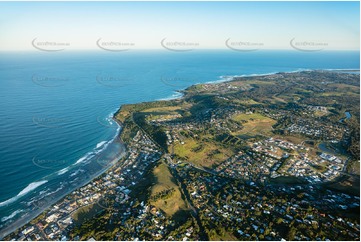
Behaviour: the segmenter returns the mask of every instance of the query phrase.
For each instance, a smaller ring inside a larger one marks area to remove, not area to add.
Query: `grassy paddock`
[[[247,121],[241,125],[243,125],[243,129],[234,133],[233,135],[241,135],[248,134],[253,135],[260,134],[270,136],[272,133],[273,128],[272,127],[276,122],[276,121],[268,117],[262,115],[258,113],[255,113],[251,114],[239,114],[232,117],[233,120],[238,122]]]
[[[180,211],[187,210],[186,202],[181,198],[181,193],[178,187],[175,183],[175,181],[173,177],[169,171],[167,166],[162,163],[153,169],[153,174],[155,178],[156,182],[151,189],[151,197],[163,191],[174,188],[175,190],[169,198],[164,199],[160,199],[154,202],[152,200],[151,204],[164,211],[166,215],[171,217],[175,214]]]
[[[233,154],[231,150],[220,147],[215,143],[211,142],[202,141],[198,141],[190,138],[186,138],[183,145],[178,143],[174,145],[174,154],[197,165],[204,167],[212,167],[213,164],[219,163],[223,161]]]

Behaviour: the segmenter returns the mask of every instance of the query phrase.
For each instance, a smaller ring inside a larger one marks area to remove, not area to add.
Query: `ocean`
[[[316,52],[286,51],[265,51],[241,52],[229,50],[198,50],[186,52],[175,52],[164,50],[145,50],[118,52],[100,51],[22,52],[0,52],[0,148],[0,231],[10,227],[18,226],[33,214],[37,213],[72,190],[82,185],[109,167],[111,162],[124,155],[124,147],[115,137],[121,128],[112,118],[112,114],[123,104],[174,98],[179,97],[177,90],[181,90],[193,84],[222,81],[227,80],[233,76],[251,75],[319,69],[360,69],[359,51],[320,51]]]

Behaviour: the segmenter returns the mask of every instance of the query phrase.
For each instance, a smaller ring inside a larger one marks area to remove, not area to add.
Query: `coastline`
[[[98,177],[107,172],[110,168],[114,166],[117,161],[124,157],[126,153],[126,145],[128,144],[122,143],[122,145],[125,149],[120,158],[116,158],[111,161],[109,165],[100,170],[87,179],[82,182],[74,188],[70,189],[67,193],[50,201],[47,205],[29,213],[17,220],[12,224],[11,223],[11,228],[7,227],[0,231],[0,239],[1,239],[28,223],[45,211],[50,207],[72,192],[87,184]],[[286,72],[278,72],[262,74],[256,74],[236,76],[232,76],[223,80],[218,81],[194,84],[181,90],[176,92],[181,93],[181,96],[167,99],[155,100],[150,102],[165,101],[184,98],[184,96],[187,91],[187,89],[195,85],[213,84],[231,82],[237,78],[248,77],[252,77],[272,75],[282,73],[295,73],[305,71],[330,71],[329,69],[317,70],[307,70],[303,69],[301,70]],[[112,119],[121,127],[123,124],[115,116],[121,111],[121,106],[113,115]],[[118,133],[115,136],[114,140],[120,137],[122,130],[121,128]],[[338,68],[337,71],[341,71]]]
[[[0,230],[0,241],[2,239],[23,226],[29,223],[34,219],[47,210],[52,206],[76,190],[86,185],[92,181],[105,173],[110,169],[120,160],[126,155],[126,144],[120,141],[119,137],[122,131],[122,125],[120,121],[115,118],[116,113],[114,113],[112,119],[118,124],[116,136],[115,134],[114,138],[109,142],[113,142],[118,140],[123,150],[118,157],[115,158],[110,161],[107,166],[102,166],[103,168],[94,173],[86,179],[82,180],[80,183],[66,191],[64,194],[59,195],[55,197],[51,200],[47,202],[47,204],[35,210],[26,213]]]
[[[315,69],[301,68],[297,68],[297,70],[293,71],[281,72],[277,71],[273,72],[258,74],[249,74],[239,75],[223,76],[219,76],[219,80],[212,81],[208,81],[203,83],[196,83],[182,89],[175,90],[173,94],[168,97],[158,99],[151,101],[147,101],[145,102],[167,101],[173,100],[182,99],[187,90],[188,89],[196,85],[212,84],[225,83],[234,81],[238,78],[255,77],[259,77],[278,74],[283,74],[296,73],[306,71],[319,71],[340,72],[344,72],[346,73],[351,72],[348,74],[359,74],[360,70],[355,68],[349,69]],[[120,107],[114,115],[115,118],[116,114],[120,111]]]
[[[107,167],[95,174],[87,180],[85,180],[76,187],[72,189],[67,193],[61,196],[50,201],[47,205],[29,213],[14,222],[14,223],[0,231],[0,239],[2,239],[13,232],[30,222],[41,214],[47,210],[56,203],[74,191],[87,184],[90,182],[103,174],[113,166],[114,164],[110,165],[112,166]],[[110,163],[115,163],[114,161],[119,159],[115,159]]]

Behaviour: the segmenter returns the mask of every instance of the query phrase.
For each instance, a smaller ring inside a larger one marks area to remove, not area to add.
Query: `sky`
[[[162,43],[171,48],[173,42],[181,42],[198,49],[226,49],[226,39],[236,47],[243,48],[250,48],[254,46],[265,49],[292,49],[290,42],[297,43],[303,42],[321,44],[324,50],[359,50],[360,34],[360,2],[0,2],[0,51],[15,50],[36,50],[33,45],[40,46],[42,42],[48,42],[66,44],[65,50],[78,50],[99,49],[99,44],[104,47],[114,48],[147,49],[162,49]],[[109,46],[109,42],[116,42],[118,46]],[[97,46],[96,42],[100,39]]]

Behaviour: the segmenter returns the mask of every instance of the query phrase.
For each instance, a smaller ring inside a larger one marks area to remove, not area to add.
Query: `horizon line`
[[[247,53],[249,53],[261,51],[289,51],[306,52],[303,50],[298,50],[291,48],[276,48],[272,49],[272,48],[268,49],[262,48],[263,49],[249,50],[245,49],[233,50],[229,48],[195,48],[190,50],[186,50],[176,51],[163,48],[138,48],[125,50],[121,50],[109,51],[99,48],[95,48],[91,49],[65,49],[57,51],[56,52],[82,51],[97,51],[106,52],[123,53],[135,51],[156,51],[179,52],[184,53],[198,51],[211,50],[226,50],[234,52]],[[46,51],[38,50],[34,48],[35,49],[0,49],[0,52],[21,52],[19,51],[26,52],[52,52],[50,51]],[[360,51],[360,49],[324,49],[320,50],[311,50],[311,52],[316,53],[316,52],[335,51]]]

